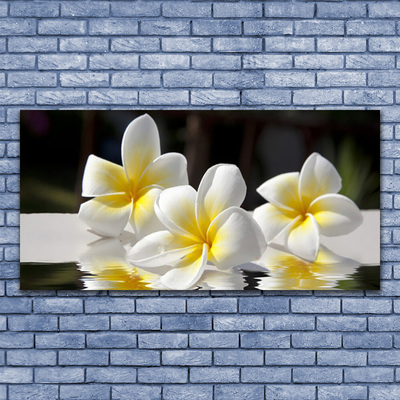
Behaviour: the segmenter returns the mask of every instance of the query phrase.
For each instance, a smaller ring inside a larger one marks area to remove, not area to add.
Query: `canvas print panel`
[[[380,238],[379,189],[379,111],[271,111],[233,110],[220,111],[180,110],[85,111],[28,110],[21,113],[21,289],[146,290],[334,290],[379,289]]]

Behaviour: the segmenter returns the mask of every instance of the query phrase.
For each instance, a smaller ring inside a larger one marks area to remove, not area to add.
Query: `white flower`
[[[188,289],[198,282],[208,261],[214,264],[218,269],[225,270],[234,266],[259,258],[265,246],[261,230],[248,213],[239,207],[243,201],[246,193],[246,185],[237,166],[220,164],[212,167],[206,172],[199,186],[198,193],[190,186],[182,186],[164,190],[159,196],[155,204],[156,214],[167,229],[147,236],[141,240],[133,247],[128,256],[131,263],[140,267],[158,267],[167,265],[174,267],[161,277],[161,282],[166,286],[173,289]]]
[[[160,141],[157,127],[154,121],[149,115],[145,114],[132,121],[126,129],[122,142],[121,150],[123,167],[93,155],[89,156],[85,169],[82,186],[82,197],[95,197],[82,204],[79,211],[80,218],[96,232],[101,235],[108,236],[118,236],[129,222],[138,236],[143,236],[162,227],[154,212],[154,201],[164,188],[180,185],[184,185],[188,183],[186,158],[182,155],[177,153],[168,153],[160,156]]]
[[[290,252],[308,261],[315,261],[317,257],[320,243],[320,235],[329,236],[337,236],[349,233],[359,226],[363,219],[360,211],[354,202],[342,195],[337,194],[341,188],[341,179],[335,167],[327,160],[317,153],[313,153],[306,160],[300,172],[286,173],[277,176],[265,182],[257,190],[269,203],[262,205],[255,210],[253,216],[262,229],[268,244],[281,234],[285,234],[285,245]]]

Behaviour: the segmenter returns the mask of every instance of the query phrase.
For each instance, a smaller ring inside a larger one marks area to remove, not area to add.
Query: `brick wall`
[[[0,6],[0,258],[0,399],[245,399],[400,399],[400,299],[400,228],[400,106],[400,53],[400,2],[390,1],[185,1],[1,1]],[[19,110],[29,108],[182,108],[333,109],[381,109],[382,290],[378,292],[204,292],[78,292],[62,291],[22,292],[18,290]]]

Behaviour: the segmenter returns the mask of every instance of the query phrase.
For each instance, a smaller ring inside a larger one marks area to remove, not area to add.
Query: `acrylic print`
[[[348,290],[379,289],[380,237],[379,188],[379,111],[276,111],[228,110],[224,111],[176,110],[89,111],[21,110],[21,289],[142,290]]]

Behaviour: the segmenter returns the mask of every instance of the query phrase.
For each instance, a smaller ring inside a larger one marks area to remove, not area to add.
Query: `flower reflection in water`
[[[318,290],[333,289],[337,287],[339,281],[354,279],[351,276],[361,264],[353,259],[346,258],[334,253],[324,246],[321,246],[318,256],[314,263],[304,260],[284,251],[284,247],[276,244],[271,244],[257,263],[269,270],[268,277],[263,277],[259,278],[259,282],[258,289],[265,290]]]

